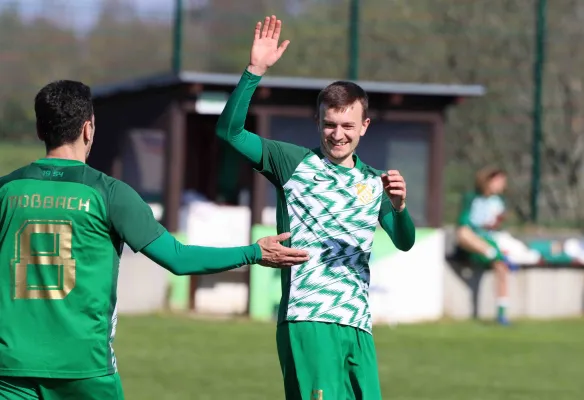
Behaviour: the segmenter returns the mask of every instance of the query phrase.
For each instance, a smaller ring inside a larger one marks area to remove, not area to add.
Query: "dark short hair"
[[[76,141],[79,137],[86,121],[91,121],[93,114],[92,96],[90,88],[81,82],[66,80],[60,80],[51,83],[42,88],[35,97],[36,126],[38,135],[45,143],[47,151]]]
[[[336,81],[329,85],[320,92],[317,99],[317,113],[323,103],[328,108],[336,110],[344,110],[352,104],[358,101],[361,103],[363,110],[363,121],[368,117],[368,95],[360,86],[352,82],[346,81]]]

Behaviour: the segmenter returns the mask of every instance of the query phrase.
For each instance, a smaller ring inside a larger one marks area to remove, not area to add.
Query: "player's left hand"
[[[381,175],[383,185],[385,192],[389,198],[394,208],[398,211],[403,211],[406,205],[406,184],[405,180],[398,170],[390,170],[385,173]]]

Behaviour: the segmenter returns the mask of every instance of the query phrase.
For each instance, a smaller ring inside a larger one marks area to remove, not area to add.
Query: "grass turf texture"
[[[518,322],[515,326],[503,328],[487,323],[472,322],[401,326],[396,329],[376,328],[374,332],[378,351],[380,374],[384,398],[398,400],[580,400],[584,389],[584,320],[549,322]],[[183,316],[160,315],[156,316],[121,317],[115,347],[126,396],[128,400],[215,399],[283,399],[282,381],[276,353],[274,324],[256,323],[245,321],[202,321]]]

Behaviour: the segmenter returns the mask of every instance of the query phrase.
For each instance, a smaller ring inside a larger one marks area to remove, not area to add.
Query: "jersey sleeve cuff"
[[[407,205],[403,210],[399,211],[395,209],[393,209],[394,219],[395,217],[396,222],[404,222],[410,220],[411,218]]]
[[[393,203],[392,205],[392,209],[394,214],[398,216],[404,214],[409,214],[407,206],[407,204],[401,211],[393,207]]]
[[[133,246],[129,243],[127,243],[130,247],[134,253],[136,253],[140,252],[149,245],[161,237],[166,231],[166,229],[161,225],[159,225],[157,231],[156,229],[156,233],[153,234],[149,240],[146,240],[142,243],[137,246]]]
[[[262,252],[260,247],[259,244],[255,243],[256,244],[251,245],[252,251],[253,253],[251,262],[252,264],[256,264],[260,262],[262,259]]]
[[[260,82],[262,77],[254,74],[248,71],[246,66],[246,68],[243,73],[242,78],[242,79],[246,79],[250,81],[252,83],[257,84]]]

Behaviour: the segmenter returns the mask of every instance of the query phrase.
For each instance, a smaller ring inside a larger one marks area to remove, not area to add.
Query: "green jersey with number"
[[[375,231],[379,220],[392,211],[392,206],[384,192],[380,176],[381,172],[366,165],[355,155],[355,168],[347,168],[333,164],[317,149],[311,150],[291,144],[263,139],[262,172],[277,188],[277,216],[278,232],[291,232],[291,247],[309,250],[312,260],[282,272],[283,297],[280,308],[280,321],[314,321],[336,323],[355,327],[371,333],[372,324],[368,301],[368,292],[370,281],[369,260]]]
[[[116,363],[112,345],[117,322],[116,309],[118,268],[124,241],[135,251],[140,251],[163,233],[164,229],[154,218],[151,210],[129,186],[76,161],[53,159],[42,159],[0,179],[0,376],[22,376],[52,378],[87,378],[110,374],[116,372]]]

